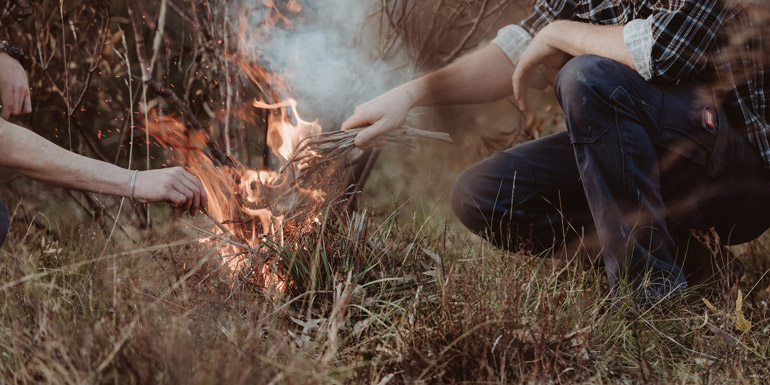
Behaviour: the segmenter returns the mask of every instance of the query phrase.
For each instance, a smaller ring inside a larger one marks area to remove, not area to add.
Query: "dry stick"
[[[348,155],[357,148],[354,142],[356,136],[365,128],[358,128],[349,130],[324,133],[308,137],[302,141],[284,166],[280,170],[281,174],[290,165],[298,161],[313,158],[317,159],[315,166],[327,164]],[[410,143],[412,138],[419,137],[440,140],[449,143],[454,143],[450,135],[446,133],[435,132],[431,132],[408,127],[403,127],[392,132],[381,136],[377,139],[387,142],[394,143]]]
[[[230,76],[229,61],[227,57],[229,44],[228,33],[228,23],[229,23],[227,10],[225,7],[224,15],[223,29],[224,39],[224,50],[223,57],[225,74],[226,94],[226,104],[224,128],[224,132],[226,148],[226,153],[228,157],[232,157],[232,153],[230,139],[230,122],[231,106],[233,95],[233,93]],[[227,2],[223,2],[224,6],[226,7]]]
[[[196,230],[230,244],[237,247],[250,251],[253,251],[254,249],[248,246],[238,242],[229,239],[220,235],[201,228],[197,226],[190,224],[190,226]]]
[[[201,210],[202,215],[203,214],[210,220],[221,230],[229,237],[234,239],[235,237],[223,224],[211,215],[205,210]]]
[[[69,83],[70,79],[69,72],[69,64],[67,59],[67,55],[66,48],[68,45],[66,42],[66,29],[64,19],[64,0],[59,1],[59,6],[62,28],[62,57],[64,65],[65,73],[65,91],[66,95],[65,102],[67,109],[68,113],[67,118],[69,149],[71,152],[73,149],[72,145],[71,126],[70,102],[69,93]]]

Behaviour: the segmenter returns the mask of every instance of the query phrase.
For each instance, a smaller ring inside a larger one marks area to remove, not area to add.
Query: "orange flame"
[[[171,151],[171,161],[185,165],[190,172],[202,181],[208,197],[208,213],[219,222],[226,231],[218,226],[211,231],[224,238],[233,238],[234,243],[218,242],[220,254],[233,256],[221,260],[233,278],[242,277],[244,271],[260,284],[278,291],[285,291],[287,280],[274,268],[277,256],[264,252],[263,244],[268,238],[272,243],[284,245],[288,234],[295,236],[318,226],[320,208],[331,191],[330,182],[308,188],[297,185],[292,166],[282,173],[275,171],[283,167],[304,138],[320,133],[323,129],[316,121],[304,121],[298,113],[297,102],[293,99],[271,104],[255,98],[251,105],[233,109],[230,116],[219,116],[219,118],[239,118],[245,122],[256,121],[258,125],[264,115],[256,114],[254,108],[268,111],[266,122],[266,144],[281,164],[270,169],[252,169],[230,156],[223,165],[221,157],[212,155],[212,138],[217,138],[218,126],[209,127],[206,131],[189,129],[173,116],[162,116],[155,110],[150,111],[146,128],[151,136]],[[290,87],[282,78],[259,65],[260,55],[246,39],[259,39],[269,35],[277,25],[290,30],[292,20],[281,12],[273,1],[265,0],[262,4],[265,9],[265,19],[255,28],[248,27],[247,12],[241,12],[239,28],[241,39],[236,39],[235,52],[226,52],[228,62],[235,65],[241,79],[250,80],[260,94],[275,100],[278,93],[288,91]],[[284,8],[295,15],[303,10],[299,2],[290,0]],[[237,243],[243,244],[252,249],[245,256]],[[262,254],[255,257],[254,251]]]

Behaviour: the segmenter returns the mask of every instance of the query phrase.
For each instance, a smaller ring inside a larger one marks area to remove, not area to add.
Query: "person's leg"
[[[668,213],[662,192],[659,157],[660,148],[667,148],[699,161],[687,165],[705,171],[710,151],[714,149],[715,139],[710,139],[702,133],[700,107],[695,87],[681,86],[667,88],[648,83],[633,70],[617,62],[599,56],[587,55],[575,58],[566,64],[556,78],[555,88],[564,112],[582,183],[603,250],[603,258],[611,287],[615,288],[626,273],[643,303],[681,291],[687,286],[682,270],[674,261],[678,250],[666,221]],[[648,286],[640,289],[645,274],[649,274]]]
[[[590,239],[594,231],[592,221],[581,185],[572,147],[566,132],[561,132],[499,152],[467,169],[457,178],[451,196],[452,207],[459,220],[468,228],[484,236],[498,246],[509,249],[529,248],[536,253],[563,246],[564,242],[585,243],[586,238]]]
[[[0,248],[4,243],[6,238],[10,227],[10,214],[8,208],[0,201]]]

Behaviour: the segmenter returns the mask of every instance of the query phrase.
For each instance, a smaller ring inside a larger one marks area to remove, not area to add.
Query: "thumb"
[[[8,87],[4,87],[0,92],[0,104],[3,108],[0,108],[0,118],[7,120],[9,119],[12,112],[13,104],[13,99],[12,90]]]
[[[347,130],[367,125],[372,122],[372,120],[368,113],[362,113],[360,107],[354,111],[353,115],[343,122],[341,126],[341,130]]]
[[[363,130],[356,136],[355,143],[356,147],[362,147],[367,145],[371,141],[383,134],[389,131],[389,127],[381,120],[378,121]]]

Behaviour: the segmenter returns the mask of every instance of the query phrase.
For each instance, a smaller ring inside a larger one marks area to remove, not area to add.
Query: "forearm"
[[[475,104],[492,102],[511,95],[513,91],[510,79],[514,71],[514,66],[502,50],[494,44],[490,44],[459,59],[446,67],[398,87],[393,91],[402,92],[412,101],[412,107],[459,104]]]
[[[112,195],[125,196],[129,195],[129,186],[131,175],[130,171],[108,163],[88,158],[65,150],[31,131],[8,122],[0,120],[0,167],[8,168],[22,175],[44,182],[59,186]]]
[[[625,44],[623,35],[624,25],[597,25],[580,22],[563,20],[554,22],[541,32],[547,34],[548,44],[572,56],[591,54],[609,58],[636,70],[630,53]]]

